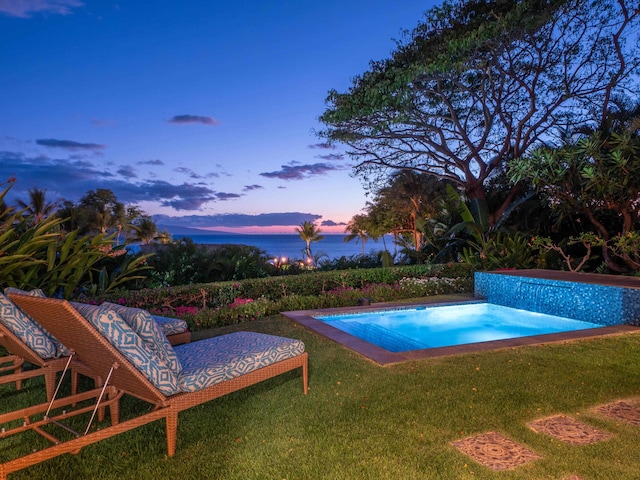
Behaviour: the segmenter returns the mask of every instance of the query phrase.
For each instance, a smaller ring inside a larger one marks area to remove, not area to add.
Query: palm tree
[[[149,244],[158,237],[157,226],[155,222],[148,216],[142,216],[134,226],[133,224],[134,234],[133,241],[142,243],[143,244]]]
[[[313,261],[313,256],[311,250],[311,242],[319,241],[325,238],[321,234],[321,229],[315,226],[315,224],[310,221],[304,221],[300,226],[295,229],[301,238],[306,244],[305,252],[309,260]]]
[[[171,243],[172,239],[172,236],[166,228],[163,231],[158,233],[157,240],[162,244],[167,244]]]
[[[34,224],[39,224],[45,218],[55,211],[56,207],[55,203],[48,202],[46,199],[46,190],[41,190],[37,188],[34,188],[28,191],[29,197],[29,203],[19,200],[17,202],[20,207],[24,209],[31,218]]]
[[[63,220],[61,225],[63,229],[69,232],[78,229],[80,224],[79,221],[81,214],[80,208],[74,202],[67,200],[63,200],[60,206],[56,212],[56,216]]]
[[[115,222],[111,210],[105,210],[101,212],[97,211],[92,213],[89,225],[93,228],[104,234]]]
[[[115,226],[117,230],[116,243],[121,244],[121,239],[124,235],[124,241],[126,242],[131,233],[135,233],[135,229],[134,227],[138,219],[147,215],[137,206],[133,205],[125,205],[121,203],[117,203],[114,208],[116,218],[116,222]]]
[[[367,240],[371,238],[367,231],[368,217],[362,214],[358,214],[353,217],[346,226],[345,231],[348,235],[344,237],[344,242],[349,242],[355,239],[357,244],[360,239],[362,242],[362,255],[364,258],[365,252],[365,245]]]
[[[115,194],[110,189],[97,189],[96,191],[90,190],[80,199],[79,204],[82,213],[81,217],[81,229],[95,232],[106,233],[112,230],[117,230],[123,214],[122,207]]]

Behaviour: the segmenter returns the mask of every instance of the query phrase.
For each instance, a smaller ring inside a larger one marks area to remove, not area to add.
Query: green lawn
[[[310,391],[303,397],[299,372],[292,372],[181,413],[176,457],[167,458],[163,422],[157,422],[85,448],[79,455],[64,455],[14,474],[8,478],[51,479],[66,478],[89,479],[395,479],[562,479],[574,474],[588,480],[639,479],[640,427],[605,419],[590,411],[594,406],[620,399],[640,402],[640,336],[636,334],[425,360],[383,368],[279,316],[223,330],[245,329],[298,338],[306,343],[310,358]],[[533,450],[544,458],[509,471],[495,472],[474,462],[450,445],[452,441],[495,430]],[[561,412],[614,435],[610,440],[586,446],[571,446],[532,431],[525,423]],[[0,411],[6,411],[24,402],[44,400],[43,384],[32,381],[18,394],[12,386],[0,386]],[[123,413],[140,411],[147,406],[131,398],[122,403]],[[0,458],[12,458],[13,442],[0,439]],[[223,329],[198,334],[218,335]]]

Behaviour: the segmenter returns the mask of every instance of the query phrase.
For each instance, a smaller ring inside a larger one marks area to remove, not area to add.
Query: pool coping
[[[573,331],[474,343],[455,346],[438,347],[400,352],[392,352],[342,331],[313,317],[320,315],[331,315],[351,313],[358,313],[383,310],[411,308],[421,306],[442,306],[475,303],[487,303],[484,299],[470,298],[465,300],[455,301],[423,301],[408,303],[376,303],[366,306],[348,307],[280,312],[284,316],[349,349],[382,366],[398,363],[446,356],[533,345],[562,342],[627,333],[640,332],[640,327],[624,324]]]

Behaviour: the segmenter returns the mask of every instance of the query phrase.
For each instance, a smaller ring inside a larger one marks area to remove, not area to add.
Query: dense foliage
[[[228,315],[219,308],[232,308],[231,317],[252,317],[279,309],[352,303],[360,295],[386,300],[409,293],[425,293],[437,287],[399,287],[402,279],[439,275],[433,264],[461,262],[467,268],[556,268],[624,273],[640,272],[640,91],[636,82],[640,59],[637,47],[640,10],[629,0],[449,0],[430,10],[387,60],[372,63],[370,70],[356,77],[347,92],[330,91],[321,137],[347,146],[356,162],[354,173],[362,178],[372,194],[363,211],[346,224],[346,240],[362,243],[362,255],[330,259],[312,254],[312,243],[323,240],[319,226],[305,221],[295,230],[305,245],[305,262],[275,262],[257,247],[237,245],[204,246],[187,239],[172,241],[168,232],[159,232],[152,218],[134,205],[125,205],[108,189],[91,190],[77,202],[48,203],[44,191],[33,188],[18,209],[4,205],[5,190],[0,196],[0,287],[43,288],[47,294],[67,297],[101,295],[127,287],[121,301],[177,314],[180,308],[199,308],[200,324],[218,322],[211,317]],[[365,255],[365,242],[392,234],[395,242],[376,255]],[[121,246],[127,243],[141,244],[143,253],[134,255]],[[423,265],[425,270],[402,270],[401,265]],[[129,290],[147,287],[138,295]]]
[[[152,248],[143,250],[155,252],[148,262],[151,269],[148,286],[165,286],[182,285],[249,278],[264,277],[270,274],[274,269],[264,251],[252,246],[236,245],[209,246],[195,244],[189,237],[165,244],[156,245]]]
[[[148,310],[157,314],[182,317],[188,320],[194,329],[218,326],[275,314],[283,311],[356,305],[362,297],[378,302],[448,293],[472,292],[472,269],[463,264],[445,265],[429,265],[307,273],[296,276],[271,277],[238,281],[188,285],[170,288],[143,289],[135,291],[125,291],[96,297],[92,300],[98,303],[106,300]]]
[[[24,289],[41,288],[46,294],[70,298],[82,292],[88,293],[107,292],[144,278],[142,274],[147,268],[144,264],[148,256],[131,257],[125,250],[114,247],[113,238],[103,233],[89,236],[83,235],[77,230],[66,232],[62,226],[63,220],[54,216],[39,216],[35,213],[28,214],[27,209],[17,210],[6,206],[4,199],[12,184],[10,183],[0,194],[0,287],[10,286]]]
[[[510,175],[514,181],[528,180],[561,217],[577,217],[583,220],[589,230],[584,230],[578,238],[588,239],[590,244],[600,248],[604,260],[610,269],[620,272],[640,270],[640,263],[638,233],[640,217],[640,134],[640,106],[628,113],[627,121],[613,126],[604,125],[598,130],[585,135],[580,132],[559,146],[539,148],[526,157],[513,160],[510,164]]]

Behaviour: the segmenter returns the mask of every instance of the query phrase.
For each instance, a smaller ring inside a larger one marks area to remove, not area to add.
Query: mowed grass
[[[167,457],[163,420],[84,448],[78,455],[65,455],[10,475],[10,479],[279,479],[560,479],[575,475],[588,480],[640,479],[640,428],[603,417],[591,411],[594,406],[621,399],[640,402],[640,335],[634,334],[433,359],[381,367],[282,317],[278,316],[234,327],[198,333],[201,337],[242,329],[298,338],[305,342],[310,360],[310,391],[304,396],[299,372],[291,372],[179,414],[177,454],[172,458]],[[453,447],[450,442],[490,431],[499,432],[539,454],[543,458],[508,471],[495,472],[473,461]],[[583,446],[571,446],[530,430],[526,422],[562,413],[613,434],[610,440]],[[44,384],[31,380],[20,393],[10,386],[0,386],[0,411],[5,412],[23,403],[44,401]],[[12,458],[10,453],[39,444],[38,439],[23,437],[24,445],[15,445],[13,440],[0,440],[0,459]],[[145,403],[130,398],[122,403],[123,415],[129,416],[149,410]]]

